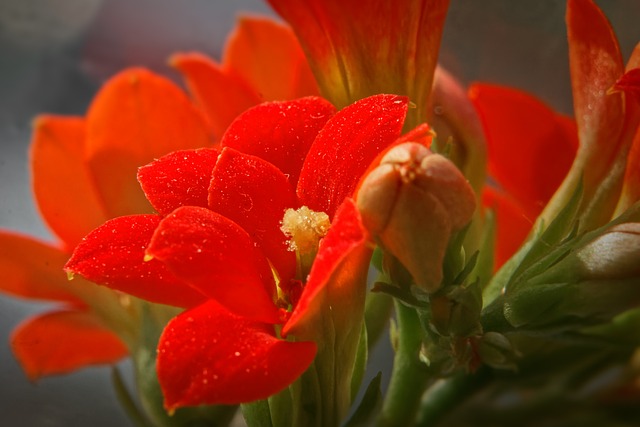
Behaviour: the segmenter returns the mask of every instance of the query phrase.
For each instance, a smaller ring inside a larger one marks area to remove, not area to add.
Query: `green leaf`
[[[353,374],[351,381],[351,401],[354,400],[360,388],[366,369],[368,357],[368,337],[366,325],[363,322],[355,360]]]
[[[372,418],[376,416],[380,409],[380,405],[382,401],[381,384],[382,372],[379,372],[372,380],[369,384],[360,403],[351,418],[347,422],[343,427],[356,427],[360,426],[365,427],[371,425]]]

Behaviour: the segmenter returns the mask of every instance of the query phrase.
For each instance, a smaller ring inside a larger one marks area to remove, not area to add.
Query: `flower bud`
[[[622,279],[632,277],[640,277],[640,223],[624,223],[613,226],[604,234],[600,236],[578,251],[577,256],[581,264],[582,275],[591,279]]]
[[[475,196],[466,179],[452,162],[417,143],[404,143],[393,148],[381,159],[380,164],[365,177],[357,196],[357,201],[365,226],[383,248],[397,258],[412,275],[416,285],[430,292],[434,292],[440,287],[443,275],[442,264],[451,234],[463,228],[470,221],[475,209]]]

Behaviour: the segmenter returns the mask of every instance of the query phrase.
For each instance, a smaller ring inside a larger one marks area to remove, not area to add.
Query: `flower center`
[[[298,209],[286,209],[282,222],[281,230],[289,239],[289,250],[296,252],[297,264],[297,278],[303,282],[306,282],[306,278],[310,270],[318,250],[319,241],[326,235],[330,227],[330,223],[328,215],[323,212],[317,212],[310,210],[308,207],[304,206]]]

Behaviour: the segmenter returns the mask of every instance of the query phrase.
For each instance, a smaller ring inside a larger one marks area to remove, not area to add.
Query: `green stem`
[[[398,333],[398,340],[390,384],[383,405],[382,411],[378,420],[377,425],[381,427],[411,425],[413,424],[420,405],[422,395],[430,378],[428,367],[419,359],[419,354],[422,344],[422,332],[418,316],[415,310],[396,301],[395,304]]]
[[[368,292],[366,299],[365,312],[365,322],[367,330],[368,347],[369,351],[373,348],[386,329],[393,305],[393,299],[387,294],[380,292]]]
[[[421,406],[417,421],[417,426],[434,426],[445,416],[488,382],[491,377],[491,371],[487,368],[481,368],[479,371],[473,374],[462,373],[448,379],[438,381],[429,388],[423,397]]]

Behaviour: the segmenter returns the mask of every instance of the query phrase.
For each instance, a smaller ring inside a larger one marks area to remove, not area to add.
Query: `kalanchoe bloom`
[[[136,305],[105,288],[91,286],[80,278],[69,283],[62,269],[72,250],[84,235],[113,216],[153,211],[134,178],[138,167],[171,151],[210,146],[237,114],[267,98],[287,99],[317,93],[309,68],[291,30],[266,19],[244,18],[229,41],[221,67],[198,54],[179,54],[172,62],[183,73],[204,115],[171,81],[142,69],[127,69],[107,81],[91,104],[85,117],[40,116],[34,122],[34,133],[31,151],[31,165],[35,198],[43,218],[56,237],[56,243],[49,244],[9,232],[0,232],[0,270],[3,275],[0,291],[28,299],[56,301],[65,304],[60,310],[26,320],[12,336],[12,349],[30,378],[68,372],[86,365],[115,362],[128,353],[123,340],[129,345],[135,341],[137,332],[127,319],[135,315]],[[175,296],[187,301],[194,293]],[[281,84],[266,83],[275,75]]]
[[[339,107],[375,93],[394,93],[407,96],[417,107],[409,113],[408,124],[411,128],[427,119],[426,111],[439,49],[442,30],[449,0],[405,0],[393,2],[379,1],[362,2],[352,1],[321,1],[269,0],[270,4],[292,27],[300,40],[323,95]]]
[[[383,248],[401,261],[412,275],[416,285],[429,292],[434,292],[440,287],[443,275],[442,265],[451,235],[460,230],[470,222],[475,209],[475,195],[465,178],[452,162],[417,143],[404,143],[389,150],[382,158],[378,166],[365,177],[359,190],[357,201],[364,223]]]
[[[248,110],[232,123],[222,139],[220,150],[205,149],[174,152],[140,169],[138,177],[146,195],[159,214],[126,216],[109,221],[89,234],[77,248],[66,268],[98,283],[154,301],[188,308],[167,325],[159,345],[158,372],[168,408],[206,403],[237,403],[266,398],[291,384],[309,366],[317,352],[315,368],[333,421],[345,416],[350,400],[351,375],[361,328],[367,270],[371,247],[354,203],[350,199],[361,177],[378,153],[398,141],[408,106],[407,98],[392,95],[376,95],[353,104],[334,114],[334,106],[316,96],[288,102],[266,103]],[[342,355],[340,370],[325,366],[322,358],[339,350]],[[295,341],[284,341],[283,337],[295,337]],[[176,294],[190,295],[177,300]]]

